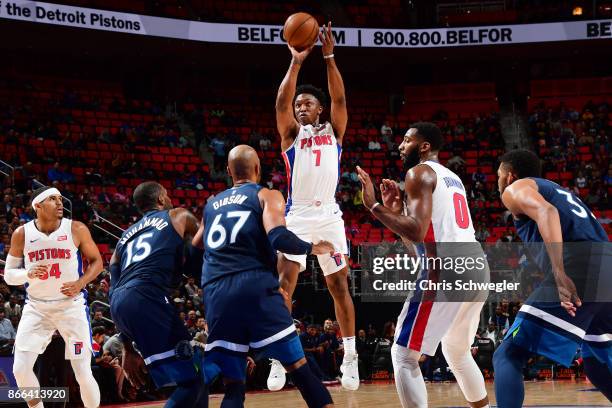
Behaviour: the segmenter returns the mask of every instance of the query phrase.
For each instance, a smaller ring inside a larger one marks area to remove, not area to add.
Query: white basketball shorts
[[[286,217],[287,229],[295,234],[304,241],[316,243],[322,240],[328,241],[333,244],[336,253],[332,256],[328,255],[317,255],[318,262],[325,276],[335,273],[347,266],[345,255],[348,255],[348,250],[344,222],[342,218],[342,212],[336,203],[329,204],[298,206],[292,206]],[[282,254],[289,260],[296,262],[300,264],[300,272],[306,269],[306,255],[298,255]]]
[[[73,298],[64,300],[44,302],[29,299],[23,309],[15,340],[15,349],[42,354],[50,342],[54,333],[57,329],[66,343],[65,358],[69,360],[85,358],[90,358],[90,353],[83,353],[86,349],[92,352],[92,339],[88,308],[85,298],[81,294]]]

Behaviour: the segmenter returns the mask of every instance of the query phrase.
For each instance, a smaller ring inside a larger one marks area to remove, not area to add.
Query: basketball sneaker
[[[341,383],[344,388],[353,391],[358,389],[360,384],[358,368],[358,357],[357,353],[352,355],[345,355],[340,370],[342,374]]]
[[[267,380],[267,386],[270,391],[277,391],[281,390],[284,386],[286,381],[286,372],[280,361],[274,359],[270,359],[271,363],[271,370]]]

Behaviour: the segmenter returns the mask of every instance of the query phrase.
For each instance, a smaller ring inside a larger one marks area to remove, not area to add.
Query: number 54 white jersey
[[[83,274],[83,267],[81,255],[74,243],[72,232],[72,223],[70,219],[63,218],[58,229],[48,235],[39,231],[33,219],[24,225],[25,236],[24,249],[24,263],[27,270],[36,265],[47,265],[47,275],[29,282],[26,287],[28,297],[37,300],[57,300],[68,298],[59,291],[63,283],[77,280]]]

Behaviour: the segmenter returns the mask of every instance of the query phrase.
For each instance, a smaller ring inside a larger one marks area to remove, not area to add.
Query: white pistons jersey
[[[70,219],[63,218],[59,228],[49,235],[40,232],[36,226],[34,220],[24,224],[25,235],[24,250],[24,259],[25,269],[28,270],[36,265],[47,265],[47,275],[31,281],[27,285],[26,290],[29,298],[33,300],[60,300],[68,298],[60,292],[60,288],[64,283],[77,280],[82,274],[82,261],[81,256],[73,240],[72,229],[72,223]]]
[[[439,163],[432,161],[427,161],[423,163],[427,165],[436,173],[437,179],[436,186],[433,192],[432,203],[432,223],[433,237],[428,236],[428,241],[443,242],[476,242],[474,229],[467,201],[466,192],[463,184],[460,178],[453,172]]]
[[[288,184],[287,212],[292,206],[311,205],[319,206],[325,204],[335,203],[335,195],[340,175],[340,160],[342,148],[337,142],[332,126],[328,121],[318,126],[309,125],[301,126],[292,146],[282,153],[286,168]]]

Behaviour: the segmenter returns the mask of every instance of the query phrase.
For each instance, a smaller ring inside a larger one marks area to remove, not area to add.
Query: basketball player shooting
[[[439,128],[433,123],[421,122],[413,124],[406,134],[399,148],[406,169],[404,201],[396,183],[390,180],[384,180],[380,187],[382,193],[383,205],[376,201],[373,184],[368,174],[357,166],[359,178],[362,184],[364,204],[374,216],[404,240],[412,243],[435,242],[463,242],[466,249],[472,249],[474,244],[482,251],[475,238],[475,234],[467,203],[464,187],[460,178],[438,162],[438,153],[443,144],[443,138]],[[397,323],[391,354],[394,368],[396,387],[403,407],[427,407],[427,392],[419,364],[421,354],[434,355],[441,341],[443,353],[466,399],[472,407],[488,407],[489,403],[482,374],[471,354],[470,349],[477,331],[483,302],[446,302],[427,300],[422,291],[417,291],[405,301]],[[418,253],[426,253],[423,244],[417,244]],[[426,278],[428,270],[424,269],[420,275]]]
[[[331,99],[330,122],[320,123],[320,116],[327,104],[324,92],[311,85],[296,86],[298,75],[303,63],[312,50],[314,45],[300,52],[289,45],[292,57],[290,66],[279,88],[276,103],[277,128],[281,136],[282,155],[285,162],[289,187],[286,209],[287,228],[301,239],[309,242],[323,240],[331,242],[335,248],[334,256],[318,255],[318,261],[326,280],[327,286],[334,301],[335,311],[343,337],[344,359],[341,367],[343,388],[355,391],[359,386],[358,362],[355,345],[355,312],[348,285],[347,245],[342,213],[334,197],[339,179],[339,164],[342,148],[342,142],[348,121],[344,84],[334,58],[334,42],[330,22],[319,35],[322,46],[323,59],[327,67],[328,88]],[[289,303],[295,289],[299,272],[306,269],[306,255],[280,254],[278,264],[280,286],[289,294]],[[267,386],[272,390],[279,390],[284,386],[285,378],[284,371],[278,362],[274,361]]]
[[[11,246],[7,259],[4,279],[10,285],[26,285],[27,299],[16,335],[13,373],[19,387],[39,388],[40,384],[33,370],[38,355],[43,353],[50,342],[54,331],[58,330],[66,343],[65,358],[70,361],[80,388],[81,398],[86,408],[98,408],[100,401],[100,391],[91,371],[91,358],[92,352],[90,323],[84,287],[99,275],[103,268],[103,261],[89,230],[83,223],[63,218],[62,194],[56,188],[44,187],[33,192],[32,206],[36,213],[36,218],[14,231],[11,240]],[[40,408],[44,405],[39,398],[27,401],[30,407]],[[83,274],[82,255],[87,261],[88,266]]]

